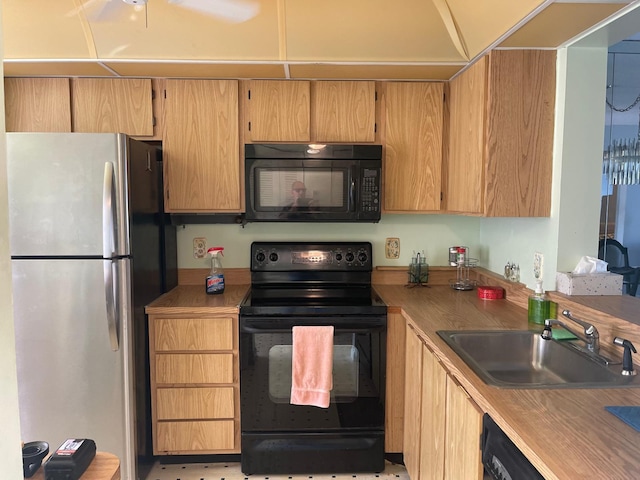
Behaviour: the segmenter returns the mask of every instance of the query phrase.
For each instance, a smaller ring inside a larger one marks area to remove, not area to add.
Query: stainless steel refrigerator
[[[137,461],[150,451],[149,405],[145,305],[171,287],[172,253],[164,250],[165,243],[175,250],[175,243],[163,237],[167,231],[162,210],[161,165],[157,161],[157,148],[119,134],[43,133],[8,133],[7,142],[10,241],[21,432],[23,441],[45,440],[53,450],[68,438],[92,438],[98,450],[112,452],[121,459],[122,479],[136,479]]]

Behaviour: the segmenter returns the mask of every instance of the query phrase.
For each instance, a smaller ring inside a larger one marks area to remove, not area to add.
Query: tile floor
[[[245,476],[240,469],[240,463],[200,463],[178,464],[161,464],[156,461],[145,480],[258,480],[262,479],[275,480],[355,480],[410,480],[404,466],[387,461],[385,470],[379,473],[347,474],[326,474],[312,475],[308,474],[292,475],[271,475],[267,476],[259,475]]]

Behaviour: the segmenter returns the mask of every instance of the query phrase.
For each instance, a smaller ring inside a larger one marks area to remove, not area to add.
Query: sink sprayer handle
[[[618,337],[614,337],[613,344],[624,347],[623,360],[623,368],[621,373],[626,376],[637,375],[633,365],[632,352],[637,353],[636,349],[632,343],[628,340]]]

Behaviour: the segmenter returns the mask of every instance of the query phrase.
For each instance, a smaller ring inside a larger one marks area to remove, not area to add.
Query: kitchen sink
[[[620,364],[603,364],[598,358],[573,348],[568,341],[544,340],[539,333],[525,330],[482,330],[478,331],[462,330],[437,331],[440,336],[471,369],[487,384],[505,388],[611,388],[640,386],[637,376],[623,376],[621,372],[622,368]]]

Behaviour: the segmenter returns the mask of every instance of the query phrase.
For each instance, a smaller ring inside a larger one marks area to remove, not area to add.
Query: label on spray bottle
[[[216,273],[216,274],[208,276],[206,280],[206,293],[210,294],[221,293],[224,291],[224,275],[221,273]]]
[[[211,260],[212,264],[210,273],[206,279],[206,294],[220,294],[224,292],[225,286],[224,275],[221,262],[218,255],[222,255],[223,247],[213,247],[208,250],[208,253],[212,256]]]

